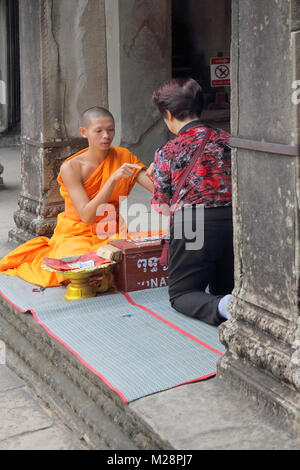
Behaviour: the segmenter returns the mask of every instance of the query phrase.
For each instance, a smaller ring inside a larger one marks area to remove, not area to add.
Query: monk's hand
[[[115,182],[116,182],[123,178],[129,178],[133,176],[135,170],[137,169],[141,169],[141,166],[137,164],[124,163],[120,168],[113,173],[112,177]]]
[[[154,167],[154,163],[151,163],[146,172],[146,176],[152,180],[153,180]]]

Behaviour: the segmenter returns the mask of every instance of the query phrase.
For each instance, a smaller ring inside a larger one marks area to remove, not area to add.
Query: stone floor
[[[47,408],[43,404],[17,375],[5,365],[5,344],[0,340],[0,450],[63,450],[86,449],[83,443],[79,441],[73,433]],[[7,239],[8,231],[14,227],[13,214],[18,209],[17,200],[21,187],[20,170],[20,152],[19,147],[0,148],[0,162],[4,167],[3,177],[4,187],[0,191],[0,259],[12,248]]]
[[[283,429],[279,423],[256,408],[253,403],[246,401],[217,379],[212,379],[179,387],[143,398],[128,405],[133,413],[142,420],[164,441],[170,443],[171,448],[179,450],[218,450],[225,449],[229,450],[254,449],[292,450],[300,449],[300,437],[295,437],[288,431]],[[0,449],[56,449],[85,449],[85,444],[76,437],[54,413],[50,411],[28,386],[5,365],[4,343],[0,343]],[[3,178],[5,187],[0,192],[0,258],[12,248],[7,241],[7,232],[14,226],[13,213],[17,208],[17,199],[20,188],[20,152],[17,148],[0,148],[0,161],[4,166]]]
[[[0,257],[3,257],[11,248],[8,242],[8,231],[14,227],[13,213],[18,209],[17,201],[21,188],[21,177],[20,152],[19,147],[11,147],[7,148],[0,148],[0,163],[4,166],[4,170],[2,174],[3,182],[3,186],[0,190]]]
[[[4,364],[0,364],[0,450],[83,450],[87,449],[82,442],[78,440],[72,432],[61,422],[59,418],[52,413],[43,404],[28,388],[22,380]]]

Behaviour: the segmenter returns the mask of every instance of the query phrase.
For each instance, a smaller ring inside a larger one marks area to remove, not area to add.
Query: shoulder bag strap
[[[170,225],[174,212],[174,205],[177,201],[180,191],[191,172],[194,167],[196,162],[201,156],[203,152],[207,142],[212,132],[212,128],[208,128],[206,132],[204,137],[200,145],[196,151],[194,153],[186,169],[182,175],[179,181],[175,192],[172,198],[171,203],[171,207],[169,223]]]

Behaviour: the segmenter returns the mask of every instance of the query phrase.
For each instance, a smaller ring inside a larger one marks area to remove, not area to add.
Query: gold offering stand
[[[41,268],[50,272],[62,274],[66,279],[70,281],[66,288],[66,293],[64,298],[68,301],[78,300],[88,298],[95,297],[98,293],[105,292],[113,285],[113,266],[117,263],[113,261],[112,262],[92,267],[78,268],[67,271],[56,270],[48,266],[44,262],[41,267]],[[62,258],[61,259],[68,263],[78,259],[79,254],[75,256]],[[102,273],[102,281],[92,281],[91,278],[95,276],[100,276]]]

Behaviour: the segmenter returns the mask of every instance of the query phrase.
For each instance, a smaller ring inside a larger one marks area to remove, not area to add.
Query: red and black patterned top
[[[177,203],[181,205],[186,204],[203,204],[205,208],[232,206],[231,159],[231,150],[229,146],[229,135],[226,131],[219,129],[213,129],[200,159],[196,163],[187,180],[181,189]],[[200,121],[193,121],[182,128],[178,135],[155,152],[153,180],[154,191],[151,201],[157,211],[166,214],[179,180],[193,155],[204,137],[207,127]]]

